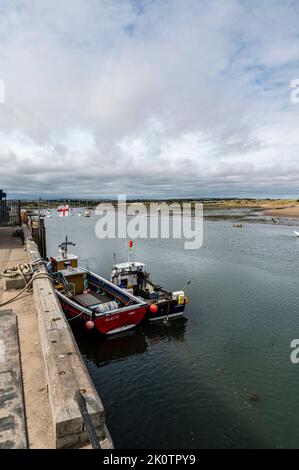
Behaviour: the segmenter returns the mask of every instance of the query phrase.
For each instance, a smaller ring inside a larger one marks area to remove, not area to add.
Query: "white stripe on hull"
[[[135,327],[136,327],[137,324],[131,324],[133,325],[128,325],[123,327],[117,328],[107,332],[106,334],[108,335],[113,334],[119,333]]]
[[[185,315],[184,314],[184,312],[179,312],[179,313],[167,315],[159,316],[160,317],[149,318],[150,321],[155,321],[167,318],[170,319],[176,317]]]

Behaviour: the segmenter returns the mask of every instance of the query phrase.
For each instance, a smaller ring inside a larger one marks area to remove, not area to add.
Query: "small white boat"
[[[91,212],[90,209],[86,208],[88,209],[85,209],[85,211],[83,215],[85,217],[90,217],[91,216]]]
[[[299,232],[298,232],[294,230],[294,234],[298,237],[299,237]]]

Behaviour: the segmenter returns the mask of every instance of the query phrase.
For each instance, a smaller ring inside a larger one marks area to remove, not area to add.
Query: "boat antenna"
[[[116,256],[114,251],[114,264],[116,264]]]
[[[59,246],[60,249],[62,254],[62,257],[65,258],[67,254],[67,247],[71,245],[74,246],[75,246],[75,243],[71,242],[69,242],[67,237],[66,235],[65,242],[61,243]]]
[[[192,281],[190,279],[182,289],[183,290],[190,285]]]

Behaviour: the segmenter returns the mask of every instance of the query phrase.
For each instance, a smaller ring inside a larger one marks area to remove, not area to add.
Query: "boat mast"
[[[67,236],[66,236],[65,240],[66,241],[59,245],[59,246],[62,256],[62,258],[67,258],[67,247],[71,245],[74,246],[75,246],[75,243],[71,242],[69,242]]]

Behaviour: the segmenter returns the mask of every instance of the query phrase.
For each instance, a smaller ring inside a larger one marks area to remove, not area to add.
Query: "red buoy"
[[[129,248],[132,248],[133,246],[133,241],[131,240],[129,240],[128,244]]]
[[[86,329],[90,330],[94,328],[95,325],[93,321],[89,320],[85,323],[85,325]]]
[[[158,306],[155,304],[151,304],[150,307],[150,312],[154,314],[155,312],[156,314],[158,310]]]

